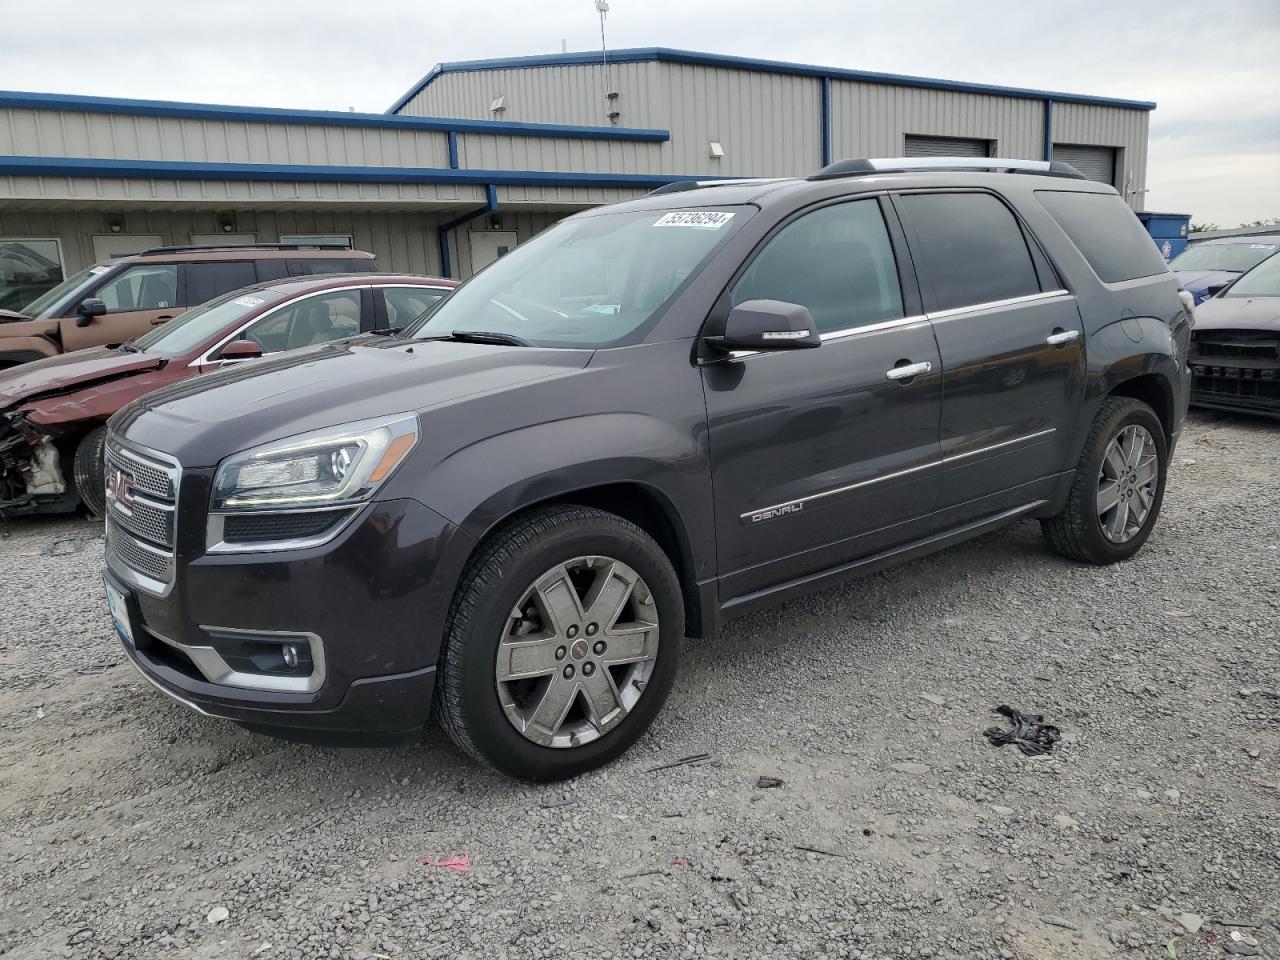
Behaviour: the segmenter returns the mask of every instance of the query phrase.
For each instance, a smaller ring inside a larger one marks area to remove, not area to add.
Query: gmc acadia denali
[[[1187,402],[1191,304],[1118,193],[1054,162],[844,160],[807,179],[671,185],[641,199],[573,216],[478,274],[395,337],[313,347],[174,385],[133,403],[111,419],[107,442],[107,595],[127,655],[156,687],[195,710],[262,731],[318,742],[366,744],[420,737],[431,713],[468,754],[514,776],[544,780],[573,776],[615,758],[647,728],[672,687],[683,637],[710,635],[725,619],[962,541],[1021,518],[1039,518],[1050,547],[1075,560],[1105,565],[1134,555],[1152,531]]]

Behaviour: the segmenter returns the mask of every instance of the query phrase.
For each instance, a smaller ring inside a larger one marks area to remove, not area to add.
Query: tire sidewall
[[[1103,439],[1092,452],[1086,465],[1085,510],[1089,522],[1086,536],[1090,547],[1108,562],[1122,561],[1136,554],[1148,539],[1160,514],[1168,471],[1168,447],[1163,427],[1153,411],[1146,404],[1136,403],[1115,412],[1102,435]],[[1140,531],[1129,541],[1119,544],[1112,541],[1104,534],[1097,513],[1098,478],[1106,451],[1113,440],[1126,427],[1134,424],[1143,426],[1151,436],[1156,448],[1158,465],[1156,486],[1152,506]]]
[[[557,780],[575,776],[612,760],[630,746],[657,716],[675,680],[684,628],[683,601],[675,573],[658,545],[623,522],[612,524],[578,521],[563,525],[502,565],[498,577],[487,584],[487,592],[465,624],[451,624],[449,642],[462,658],[461,689],[449,692],[457,698],[471,742],[490,764],[509,774],[529,780]],[[598,739],[577,748],[549,748],[533,743],[512,726],[500,702],[495,679],[496,657],[513,607],[530,585],[555,565],[583,555],[607,556],[630,565],[649,585],[657,607],[659,627],[658,657],[641,699],[619,725]]]
[[[74,456],[73,469],[76,491],[82,503],[97,517],[105,516],[106,506],[105,481],[105,442],[107,429],[105,425],[100,425],[87,433],[78,443]]]

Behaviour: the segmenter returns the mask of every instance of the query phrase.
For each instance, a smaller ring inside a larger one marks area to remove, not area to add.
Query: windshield
[[[82,288],[88,287],[93,280],[111,268],[104,266],[94,266],[75,274],[42,294],[22,308],[21,312],[33,318],[38,318],[52,309],[60,306],[64,301],[73,299],[73,294]]]
[[[1248,297],[1253,296],[1280,297],[1280,256],[1268,259],[1234,282],[1223,295],[1230,297]]]
[[[132,342],[133,347],[147,352],[169,357],[181,356],[190,352],[211,338],[227,332],[237,324],[260,311],[264,305],[281,299],[280,295],[271,291],[236,291],[189,310]]]
[[[438,304],[407,331],[408,337],[446,337],[457,331],[479,331],[513,337],[540,346],[595,348],[638,342],[663,307],[749,215],[746,208],[735,209],[609,213],[563,222],[489,266]]]
[[[1280,250],[1280,244],[1265,242],[1256,243],[1200,244],[1191,246],[1170,263],[1170,269],[1176,271],[1223,271],[1241,273],[1247,271]]]

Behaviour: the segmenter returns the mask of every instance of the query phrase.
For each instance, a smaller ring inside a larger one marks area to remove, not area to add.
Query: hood
[[[1204,294],[1208,287],[1215,284],[1228,283],[1240,276],[1238,272],[1215,270],[1193,270],[1189,271],[1174,271],[1183,288],[1198,296]]]
[[[5,309],[0,309],[0,323],[17,322],[23,322],[31,320],[31,317],[16,311]]]
[[[0,372],[0,409],[37,396],[79,388],[142,371],[158,368],[166,362],[166,358],[140,353],[127,352],[104,347],[58,355],[23,364]]]
[[[126,433],[131,441],[174,455],[186,466],[211,466],[229,454],[276,439],[337,424],[409,411],[421,412],[471,396],[498,393],[521,384],[571,373],[587,366],[592,350],[549,349],[441,341],[406,341],[397,339],[376,343],[341,343],[309,348],[187,380],[147,395],[124,410],[111,421],[114,430]]]
[[[1228,296],[1208,300],[1197,307],[1195,313],[1195,330],[1238,329],[1280,332],[1280,297],[1234,297]]]

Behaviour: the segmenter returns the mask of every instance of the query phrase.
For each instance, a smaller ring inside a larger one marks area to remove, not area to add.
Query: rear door
[[[195,306],[234,290],[256,283],[258,278],[254,262],[250,260],[228,260],[224,261],[193,261],[181,265],[182,280],[181,289],[182,302],[185,307]]]
[[[940,399],[939,359],[930,324],[920,313],[914,278],[901,251],[901,239],[886,203],[874,197],[830,204],[799,214],[780,227],[746,266],[729,291],[728,302],[770,299],[802,304],[809,308],[824,340],[820,348],[747,354],[705,362],[702,369],[710,435],[722,601],[727,601],[813,574],[921,535],[928,527],[937,494]],[[921,372],[913,377],[894,372],[915,364]],[[728,312],[729,303],[721,303],[708,326]]]
[[[399,330],[404,328],[442,298],[448,292],[448,288],[444,288],[415,285],[374,287],[375,305],[377,309],[375,320],[375,328]]]
[[[1028,230],[1001,197],[985,192],[907,192],[896,197],[920,279],[923,300],[937,339],[943,370],[943,398],[940,435],[942,464],[940,507],[950,511],[944,519],[949,524],[1034,500],[1047,480],[1064,468],[1085,383],[1084,335],[1076,299],[1062,287],[1054,270]]]
[[[128,267],[112,276],[93,290],[86,291],[83,298],[97,297],[103,300],[107,308],[106,314],[93,318],[84,326],[79,325],[79,318],[74,315],[60,320],[60,329],[64,351],[72,351],[105,344],[123,342],[147,332],[154,326],[169,320],[184,308],[178,303],[179,267],[174,263],[145,262]]]

